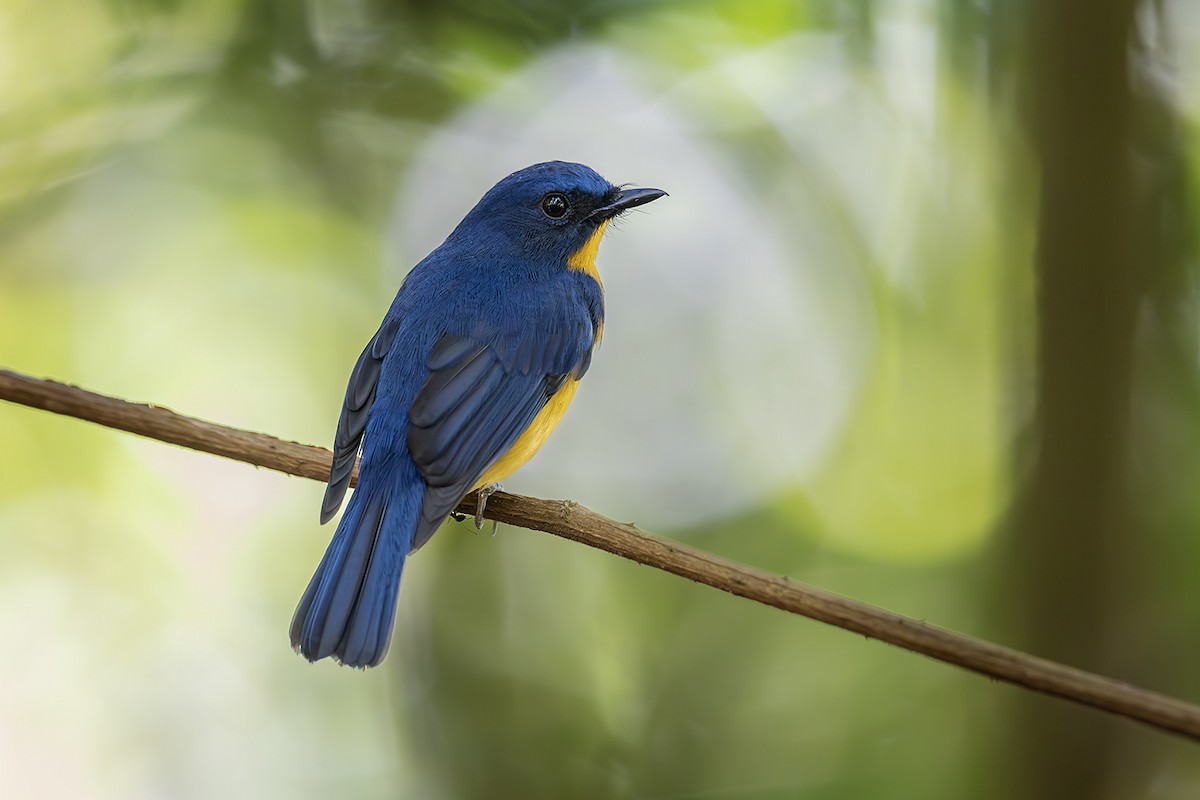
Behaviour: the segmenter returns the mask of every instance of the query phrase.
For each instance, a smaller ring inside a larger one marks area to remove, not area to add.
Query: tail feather
[[[420,486],[386,491],[376,486],[362,485],[354,494],[331,542],[297,607],[290,630],[292,646],[311,662],[334,655],[344,665],[360,667],[374,666],[382,661],[390,643],[400,578],[419,514],[416,505],[421,495]]]
[[[336,652],[341,662],[375,666],[380,662],[386,653],[392,630],[399,584],[399,579],[389,580],[388,576],[399,576],[408,551],[407,543],[401,548],[390,546],[382,547],[378,541],[365,576],[364,586],[379,587],[379,591],[364,592],[359,601],[354,617],[348,621],[343,638]]]

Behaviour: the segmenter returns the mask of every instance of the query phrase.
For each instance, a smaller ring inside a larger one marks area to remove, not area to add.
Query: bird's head
[[[529,260],[570,267],[595,275],[594,258],[603,232],[609,221],[626,211],[664,196],[666,192],[658,189],[621,187],[611,184],[589,167],[577,163],[553,161],[536,164],[511,174],[492,187],[464,219],[452,236],[487,240],[496,245],[499,238],[515,253]]]

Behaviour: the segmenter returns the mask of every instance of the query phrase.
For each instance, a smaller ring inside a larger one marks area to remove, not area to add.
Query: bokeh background
[[[506,488],[575,501],[691,544],[910,615],[1191,699],[1200,700],[1200,321],[1197,314],[1194,185],[1200,158],[1200,7],[1190,0],[1039,0],[704,1],[6,0],[0,11],[0,365],[285,438],[329,445],[349,370],[405,274],[499,177],[552,157],[587,162],[612,180],[666,188],[672,196],[626,217],[600,250],[609,306],[605,340],[571,413],[551,444]],[[0,796],[16,798],[402,797],[423,798],[1192,798],[1200,795],[1200,751],[1192,744],[1038,697],[539,534],[503,526],[495,539],[452,523],[408,563],[393,649],[384,667],[367,673],[304,663],[286,643],[292,608],[333,531],[316,524],[322,486],[6,404],[0,419]]]

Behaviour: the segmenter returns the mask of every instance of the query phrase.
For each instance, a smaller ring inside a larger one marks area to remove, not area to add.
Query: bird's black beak
[[[667,196],[667,192],[656,188],[632,188],[618,190],[607,205],[597,209],[588,216],[604,220],[608,220],[632,208],[646,204],[662,197]]]

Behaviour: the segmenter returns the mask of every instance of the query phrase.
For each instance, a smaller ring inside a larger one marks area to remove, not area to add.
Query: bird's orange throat
[[[567,261],[568,268],[591,276],[603,288],[603,284],[596,265],[596,259],[600,242],[610,221],[607,220],[601,223],[581,248],[569,257]]]

